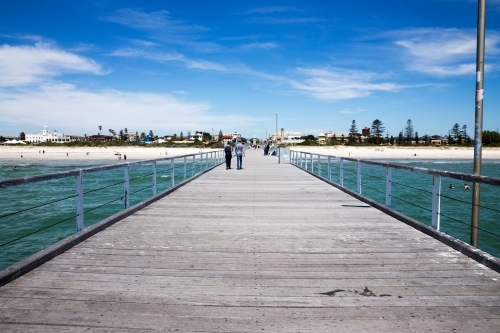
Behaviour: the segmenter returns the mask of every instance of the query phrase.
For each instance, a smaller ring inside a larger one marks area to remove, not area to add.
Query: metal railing
[[[5,239],[9,236],[0,237],[0,250],[8,245],[62,223],[72,220],[76,221],[75,232],[82,230],[85,226],[85,215],[107,205],[115,204],[119,201],[123,201],[122,210],[129,208],[131,204],[131,197],[137,193],[148,190],[152,191],[148,197],[156,196],[160,184],[168,190],[175,186],[177,182],[181,182],[223,162],[224,158],[222,149],[208,152],[171,157],[109,165],[92,167],[67,171],[29,176],[18,178],[0,180],[0,189],[4,190],[22,185],[47,182],[74,177],[76,191],[70,196],[66,188],[64,197],[43,197],[38,201],[45,201],[28,207],[24,206],[19,207],[17,204],[0,214],[0,226],[11,228],[15,226],[10,219],[14,218],[18,215],[27,212],[34,212],[43,207],[53,207],[49,213],[53,218],[60,219],[55,222],[46,223],[24,233],[17,234],[9,239]],[[119,169],[123,169],[123,180],[113,179],[95,180],[100,186],[84,191],[84,175],[97,174]],[[57,204],[75,198],[75,213],[68,217],[60,218],[60,209]],[[102,196],[99,200],[99,195],[106,189],[114,188],[123,185],[123,193],[113,193],[118,196],[103,202]],[[142,175],[131,177],[131,171],[138,169],[142,170],[149,165],[151,170]],[[92,201],[92,207],[84,208],[84,195],[91,196],[87,199]],[[135,181],[140,184],[141,188],[131,190],[131,184]],[[31,227],[38,221],[31,221],[32,215],[27,223]],[[144,200],[144,194],[142,194],[141,200]],[[102,184],[107,182],[111,182],[111,184]],[[18,201],[22,203],[22,199]]]
[[[500,186],[500,178],[481,176],[457,172],[424,168],[398,164],[319,154],[292,150],[290,163],[304,170],[308,171],[343,187],[350,188],[361,196],[365,188],[376,195],[380,202],[386,206],[393,209],[393,200],[414,206],[430,213],[430,225],[437,230],[441,230],[441,218],[444,217],[451,221],[467,226],[471,232],[475,229],[495,238],[496,247],[494,253],[498,258],[500,251],[500,233],[474,226],[454,216],[446,215],[441,212],[442,207],[441,199],[453,200],[461,204],[472,206],[472,201],[462,200],[442,194],[442,178],[456,179],[464,183],[474,183]],[[401,170],[408,173],[427,175],[433,178],[430,188],[421,188],[414,184],[395,181],[393,175],[394,170]],[[393,186],[406,187],[420,194],[411,199],[400,197],[394,195]],[[492,206],[478,205],[481,209],[500,214],[500,210]],[[431,207],[425,207],[425,203],[420,205],[422,194],[428,195]],[[378,172],[374,170],[370,172],[362,172],[368,166],[379,167]],[[365,184],[364,180],[369,177],[373,185]],[[461,239],[472,244],[470,239]],[[404,211],[400,211],[403,215],[407,215]]]

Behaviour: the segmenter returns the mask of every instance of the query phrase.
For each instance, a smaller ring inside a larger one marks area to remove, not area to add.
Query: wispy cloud
[[[326,21],[325,19],[313,17],[256,17],[251,19],[252,22],[260,23],[265,24],[285,25],[296,24],[304,24],[324,22]]]
[[[228,70],[225,66],[214,63],[209,61],[203,60],[198,60],[185,57],[183,54],[162,52],[148,51],[141,49],[127,48],[116,50],[109,54],[113,56],[133,58],[140,58],[153,60],[159,62],[177,62],[182,64],[188,68],[212,71],[226,72]]]
[[[240,49],[246,50],[257,49],[273,49],[277,47],[276,43],[272,42],[266,42],[262,43],[256,42],[254,43],[244,44],[240,46]]]
[[[377,91],[395,92],[403,88],[395,83],[387,82],[379,82],[383,79],[387,79],[385,75],[367,72],[334,68],[298,68],[297,73],[305,78],[298,80],[290,80],[289,83],[293,88],[300,92],[322,100],[339,100],[366,97]]]
[[[250,14],[248,15],[255,14],[271,14],[275,13],[296,12],[300,12],[304,11],[300,9],[295,7],[275,6],[271,6],[267,7],[261,7],[252,9],[245,12],[245,14]]]
[[[261,120],[250,116],[240,115],[218,115],[210,112],[211,106],[206,102],[190,102],[176,98],[169,94],[142,92],[131,92],[115,90],[86,91],[69,84],[44,84],[37,88],[24,88],[13,91],[6,91],[0,90],[0,118],[7,120],[18,128],[37,127],[46,124],[61,131],[84,134],[91,134],[96,132],[96,121],[106,129],[111,128],[115,130],[126,127],[131,131],[145,131],[151,129],[157,134],[164,135],[183,128],[188,129],[207,128],[211,127],[234,128],[243,123],[256,123]]]
[[[0,86],[8,87],[17,86],[41,82],[46,79],[69,73],[87,73],[97,75],[105,74],[100,65],[91,59],[62,50],[54,46],[39,42],[34,45],[24,45],[18,46],[2,45],[0,48]]]
[[[199,52],[203,52],[207,53],[224,51],[224,47],[214,42],[202,40],[205,38],[204,33],[211,29],[200,25],[190,24],[181,20],[173,20],[168,11],[164,10],[152,12],[144,12],[131,9],[121,9],[116,11],[112,14],[103,18],[103,20],[125,26],[136,30],[143,31],[148,33],[148,38],[152,40],[182,46],[193,49]]]
[[[209,30],[205,27],[197,25],[192,25],[180,20],[172,20],[168,11],[164,10],[149,13],[138,11],[131,9],[120,9],[108,16],[103,18],[104,20],[126,26],[137,30],[154,31],[161,30],[165,31],[167,30],[173,33],[179,34],[180,33],[184,34]]]
[[[427,29],[416,29],[396,31],[387,34],[395,36],[394,44],[402,47],[408,57],[408,69],[436,76],[457,76],[467,74],[473,74],[475,70],[476,38],[475,31],[471,30],[452,29],[432,28]],[[499,54],[500,36],[497,32],[490,32],[487,37],[486,46],[488,54]]]

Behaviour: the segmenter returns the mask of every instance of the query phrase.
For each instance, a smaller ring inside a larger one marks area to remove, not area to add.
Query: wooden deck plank
[[[225,170],[222,165],[164,198],[105,230],[31,272],[0,289],[0,332],[148,332],[152,331],[213,332],[317,332],[324,331],[347,332],[420,332],[424,331],[477,332],[498,332],[500,327],[500,275],[439,242],[289,165],[276,163],[276,158],[263,156],[251,150],[244,159],[244,170]],[[329,296],[320,294],[337,289],[343,290]]]

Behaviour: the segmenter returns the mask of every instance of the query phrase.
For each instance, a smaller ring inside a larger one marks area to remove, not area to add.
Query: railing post
[[[83,229],[84,227],[84,220],[83,199],[83,172],[80,168],[79,174],[76,177],[76,215],[77,213],[76,220],[76,230],[77,232]]]
[[[321,178],[321,167],[320,154],[318,154],[317,157],[318,164],[317,171],[318,169],[318,174]]]
[[[183,170],[184,176],[183,174],[183,179],[186,180],[187,176],[187,157],[184,157],[184,165]]]
[[[331,156],[328,156],[328,179],[330,182],[332,178],[331,177]]]
[[[152,164],[152,194],[153,196],[156,195],[157,191],[157,178],[156,165],[156,161],[153,161]]]
[[[193,155],[192,158],[192,172],[191,176],[192,178],[195,174],[195,169],[196,159],[196,155]]]
[[[311,172],[311,173],[315,172],[312,170],[314,169],[313,166],[313,156],[311,152],[310,157]]]
[[[125,209],[129,208],[130,204],[130,168],[128,162],[125,166],[124,171],[124,209]]]
[[[357,161],[357,191],[360,195],[361,193],[361,163],[359,159]]]
[[[343,186],[344,186],[343,182],[344,178],[344,172],[343,163],[343,159],[341,156],[340,158],[339,171],[340,185]]]
[[[437,175],[433,175],[433,180],[432,203],[432,227],[438,230],[440,230],[440,209],[441,187],[441,176]]]
[[[171,158],[171,187],[174,187],[175,183],[175,167],[174,169],[175,165],[174,158]]]
[[[392,201],[392,168],[388,167],[387,166],[386,175],[386,206],[391,207]]]
[[[306,153],[304,153],[305,168],[305,170],[308,170],[308,159]]]

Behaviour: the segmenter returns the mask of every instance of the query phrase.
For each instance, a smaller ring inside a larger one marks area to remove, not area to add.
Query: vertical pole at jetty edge
[[[153,161],[152,164],[152,195],[155,196],[157,192],[157,178],[156,165],[156,161]]]
[[[174,158],[171,158],[171,187],[174,187],[175,183],[175,163]]]
[[[83,199],[83,173],[81,169],[80,169],[79,173],[76,177],[76,228],[77,232],[82,230],[84,226],[84,220]]]
[[[485,39],[486,2],[486,0],[478,0],[478,7],[477,40],[476,71],[475,120],[474,160],[473,175],[481,175],[482,153],[483,107],[484,85],[484,61]],[[474,183],[473,186],[472,211],[471,218],[471,237],[470,244],[476,248],[478,245],[479,209],[480,201],[480,183]]]
[[[129,164],[127,163],[124,169],[124,209],[125,209],[129,208],[130,204],[130,173]]]

